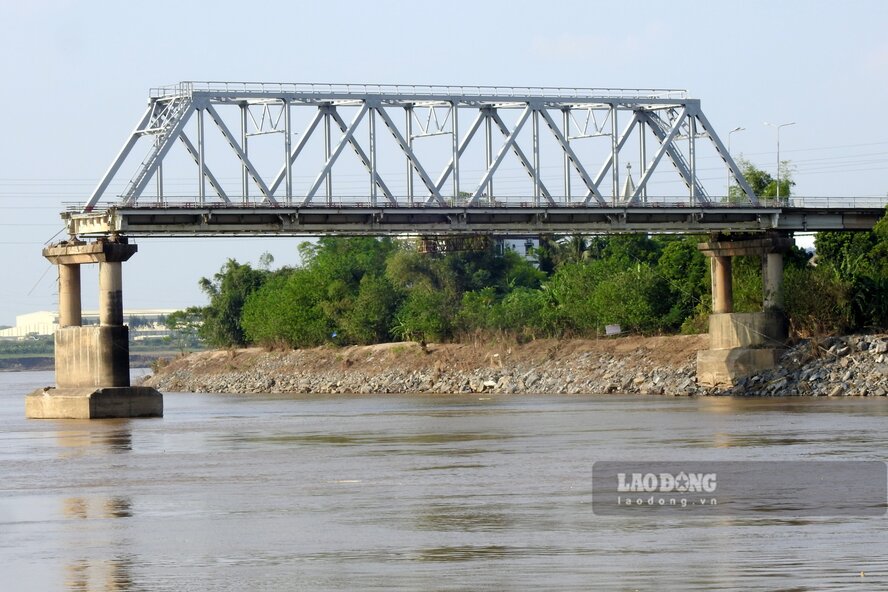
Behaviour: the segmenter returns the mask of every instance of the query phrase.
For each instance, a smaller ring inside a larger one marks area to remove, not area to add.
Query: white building
[[[58,325],[58,313],[47,311],[37,311],[16,316],[16,322],[14,327],[0,330],[0,338],[16,338],[21,339],[33,335],[49,335],[53,334]]]
[[[538,261],[534,251],[539,248],[539,236],[533,236],[519,237],[515,236],[510,236],[497,238],[496,248],[498,253],[502,253],[507,250],[513,251],[520,255],[530,262],[536,265]]]
[[[34,336],[52,336],[58,327],[58,312],[46,311],[37,311],[16,316],[16,325],[11,328],[0,330],[0,339],[23,339]],[[149,336],[164,336],[170,334],[163,322],[166,316],[178,310],[176,309],[131,309],[124,311],[124,323],[130,325],[130,333],[132,338],[136,340]],[[83,311],[82,318],[84,325],[97,324],[99,319],[98,311]]]

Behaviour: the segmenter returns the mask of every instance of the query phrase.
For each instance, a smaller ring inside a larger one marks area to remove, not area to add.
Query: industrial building
[[[58,328],[58,312],[48,311],[37,311],[16,316],[16,323],[14,327],[0,330],[0,340],[19,340],[42,336],[52,336]],[[130,335],[132,340],[137,341],[151,337],[161,337],[169,335],[169,331],[164,323],[165,317],[178,309],[131,309],[124,311],[124,321],[130,328]],[[99,324],[99,311],[82,311],[83,325]]]

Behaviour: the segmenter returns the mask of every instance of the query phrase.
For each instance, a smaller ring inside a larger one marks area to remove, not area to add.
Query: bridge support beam
[[[162,395],[153,388],[131,386],[129,372],[128,327],[123,324],[122,263],[136,253],[138,247],[127,243],[125,239],[101,240],[91,243],[69,241],[46,247],[43,256],[59,267],[59,327],[55,335],[55,355],[56,387],[46,387],[28,395],[25,404],[26,417],[37,419],[79,419],[163,416]],[[100,325],[82,326],[80,265],[92,263],[99,264]]]
[[[698,352],[697,375],[698,383],[705,386],[727,387],[733,385],[741,378],[775,366],[785,347],[788,336],[788,326],[782,307],[783,255],[793,246],[793,239],[773,233],[762,238],[733,240],[720,240],[716,238],[709,242],[699,244],[698,248],[711,259],[713,304],[713,311],[709,321],[710,349]],[[733,313],[732,266],[731,259],[736,256],[758,256],[762,258],[763,300],[763,311],[752,313]]]

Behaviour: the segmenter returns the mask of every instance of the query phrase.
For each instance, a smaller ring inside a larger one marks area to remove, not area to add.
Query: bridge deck
[[[806,206],[747,205],[691,206],[684,204],[662,204],[642,206],[462,206],[456,207],[426,206],[403,206],[371,207],[355,204],[332,206],[205,205],[185,204],[158,206],[113,206],[105,210],[85,213],[67,212],[62,214],[70,234],[88,237],[122,234],[129,236],[304,236],[327,234],[360,235],[511,234],[548,233],[558,234],[640,232],[655,233],[702,233],[722,231],[776,231],[869,230],[885,213],[884,203],[878,200],[866,205]]]

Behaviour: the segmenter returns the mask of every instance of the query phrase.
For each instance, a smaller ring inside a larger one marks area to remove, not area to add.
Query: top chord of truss
[[[149,96],[153,99],[200,95],[205,96],[236,98],[299,98],[329,100],[333,98],[356,99],[371,97],[396,103],[418,101],[511,102],[525,103],[529,100],[536,100],[566,103],[610,102],[614,100],[670,102],[687,99],[687,91],[679,89],[572,88],[564,87],[475,86],[338,83],[288,83],[201,81],[185,81],[177,84],[152,88]]]

